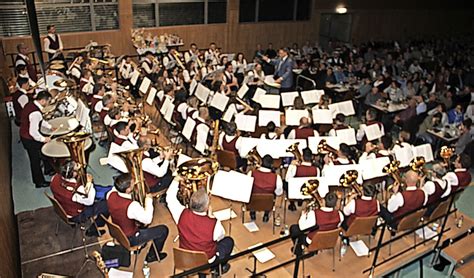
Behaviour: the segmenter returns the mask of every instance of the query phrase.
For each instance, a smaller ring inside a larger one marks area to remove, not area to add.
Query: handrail
[[[296,87],[298,87],[300,78],[302,78],[312,83],[313,88],[311,89],[315,89],[316,87],[316,82],[310,78],[307,77],[303,75],[299,74],[296,79]]]

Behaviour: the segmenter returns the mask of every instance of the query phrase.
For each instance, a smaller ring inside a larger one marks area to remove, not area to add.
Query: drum
[[[54,84],[56,81],[63,80],[63,74],[59,72],[55,71],[49,71],[47,76],[46,74],[46,87],[44,83],[43,77],[38,80],[39,88],[43,89],[43,90],[47,88],[51,90],[52,89],[54,89],[60,92],[64,91],[65,89],[66,88],[55,86],[54,85]]]
[[[45,135],[48,136],[59,136],[64,135],[76,129],[79,125],[79,123],[77,119],[73,117],[59,117],[48,121],[49,124],[53,127],[54,131],[43,127],[40,128],[40,132]]]
[[[44,155],[51,158],[66,158],[71,156],[67,147],[64,143],[59,141],[58,139],[55,139],[43,145],[42,149],[41,150],[43,154]],[[87,138],[85,141],[85,150],[87,150],[91,147],[93,142],[91,138]]]

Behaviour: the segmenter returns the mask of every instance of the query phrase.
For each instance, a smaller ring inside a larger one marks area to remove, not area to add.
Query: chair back
[[[125,248],[130,251],[133,251],[138,249],[138,247],[132,247],[129,240],[121,228],[117,224],[113,223],[110,219],[105,217],[102,214],[101,216],[105,221],[108,228],[109,232],[113,239],[115,239],[119,244]]]
[[[331,249],[336,247],[337,242],[339,238],[339,234],[340,230],[338,227],[337,229],[325,231],[317,231],[313,237],[311,243],[308,247],[308,251],[310,252],[320,250]]]
[[[346,237],[350,237],[356,235],[366,235],[371,234],[372,230],[376,223],[378,216],[376,215],[377,216],[361,217],[356,217],[349,227],[347,231],[343,232]]]
[[[420,224],[421,219],[425,213],[427,209],[420,209],[420,210],[405,216],[400,221],[397,228],[397,231],[403,231],[407,230],[414,229]]]
[[[249,203],[245,205],[247,210],[258,211],[272,211],[274,206],[274,198],[275,200],[274,194],[270,193],[259,193],[255,194],[252,194]]]
[[[233,152],[224,150],[217,150],[216,155],[217,153],[217,160],[221,167],[222,166],[223,168],[227,168],[230,170],[235,170],[237,167],[237,161],[236,156]]]
[[[74,225],[75,223],[70,220],[67,214],[61,204],[53,197],[44,192],[45,196],[50,200],[53,206],[55,212],[60,218],[62,220],[67,224],[70,225]]]
[[[450,202],[452,197],[451,197],[447,199],[438,204],[438,206],[433,210],[431,214],[428,218],[427,221],[430,222],[430,221],[438,218],[448,213]]]
[[[174,263],[174,270],[178,269],[184,271],[207,264],[208,264],[208,259],[206,253],[199,251],[194,251],[173,247]],[[210,269],[206,270],[200,272],[202,273],[210,273]]]

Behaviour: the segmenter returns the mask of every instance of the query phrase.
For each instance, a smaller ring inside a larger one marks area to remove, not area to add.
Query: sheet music
[[[213,212],[213,216],[218,220],[222,222],[231,219],[236,218],[237,216],[235,212],[229,208],[228,208],[226,209],[225,209]]]
[[[242,131],[253,132],[255,131],[256,122],[257,120],[257,116],[251,115],[236,114],[235,116],[235,120],[234,120],[236,124],[238,129]]]
[[[153,103],[157,93],[157,89],[153,87],[152,86],[148,94],[146,99],[146,103],[149,105],[153,105]]]
[[[151,84],[151,80],[149,78],[145,77],[140,85],[139,90],[141,92],[144,94],[147,94],[149,88]]]
[[[121,270],[114,268],[110,268],[109,273],[108,271],[109,278],[133,278],[133,272]]]
[[[208,147],[206,139],[207,139],[210,131],[210,127],[206,125],[200,125],[203,126],[203,130],[202,132],[206,135],[202,135],[196,136],[196,142],[194,148],[202,154],[204,154]]]
[[[216,93],[213,97],[211,102],[209,106],[214,107],[223,113],[229,101],[229,97],[221,93]]]
[[[285,113],[285,117],[286,125],[289,126],[299,126],[300,122],[300,119],[304,117],[308,117],[309,119],[309,114],[308,110],[299,110],[287,109]]]
[[[262,264],[263,264],[275,258],[275,254],[271,252],[268,248],[264,247],[266,248],[262,248],[253,252],[252,253],[258,261]],[[262,243],[258,243],[258,244],[251,246],[248,249],[254,248],[259,246],[263,244]]]
[[[282,104],[284,107],[293,106],[294,104],[294,99],[299,96],[298,92],[282,92],[281,95],[282,100]]]
[[[350,146],[352,145],[356,145],[357,143],[355,130],[352,128],[345,128],[347,129],[342,129],[336,130],[336,137],[340,139],[340,142],[343,142]]]
[[[259,227],[257,226],[255,222],[252,221],[252,222],[243,223],[243,225],[249,232],[254,233],[252,232],[257,232],[259,231]]]
[[[123,173],[128,173],[128,170],[124,162],[116,153],[117,153],[128,150],[112,142],[110,145],[109,155],[108,153],[107,161],[109,165]]]
[[[193,78],[190,84],[190,95],[193,95],[198,84],[196,80]]]
[[[269,122],[273,122],[277,128],[281,126],[280,119],[280,111],[268,110],[259,110],[258,122],[258,126],[266,126]]]
[[[339,185],[340,178],[346,171],[350,170],[354,170],[358,171],[359,175],[358,174],[357,182],[361,185],[363,181],[361,171],[361,166],[358,164],[350,164],[348,165],[325,165],[322,171],[322,176],[326,178],[327,178],[327,182],[328,186],[334,186]]]
[[[202,103],[207,103],[207,100],[209,96],[210,92],[210,90],[206,87],[203,85],[199,83],[196,90],[195,95]]]
[[[333,115],[331,110],[327,109],[312,109],[313,122],[316,124],[332,124],[333,122]]]
[[[244,158],[247,157],[249,151],[258,145],[258,144],[261,139],[257,138],[246,137],[242,137],[241,142],[241,147],[239,152],[240,156]]]
[[[430,162],[434,160],[433,156],[433,152],[430,144],[422,144],[424,145],[414,146],[413,149],[413,153],[414,157],[421,156],[425,158],[425,162]]]
[[[349,243],[355,254],[359,257],[364,256],[368,256],[369,252],[369,248],[366,245],[362,240],[358,240],[356,241],[352,241]]]
[[[330,104],[328,106],[328,108],[332,111],[333,115],[333,118],[335,118],[338,113],[341,113],[347,116],[355,115],[355,112],[353,104],[351,100],[346,101]]]
[[[90,132],[92,129],[91,120],[89,116],[90,110],[90,109],[86,107],[82,100],[78,100],[77,105],[76,113],[75,118],[79,121],[80,125],[84,127],[86,131]]]
[[[241,99],[243,99],[249,89],[246,83],[243,83],[241,87],[239,89],[237,93],[237,96]]]
[[[264,82],[269,84],[273,84],[276,83],[274,78],[273,75],[266,75],[264,79]]]
[[[259,103],[261,104],[262,108],[273,109],[279,109],[280,107],[280,96],[278,95],[266,94],[259,97]]]
[[[386,176],[387,174],[382,171],[384,167],[385,166],[390,163],[390,158],[388,157],[379,157],[381,158],[369,159],[360,161],[359,163],[362,170],[362,176],[364,180],[367,180],[380,177]]]
[[[252,100],[258,103],[260,103],[260,98],[265,95],[266,95],[266,91],[260,88],[257,88],[253,97]]]
[[[341,144],[340,138],[333,136],[320,136],[314,137],[316,136],[310,136],[312,137],[308,137],[308,146],[311,150],[313,154],[318,154],[318,145],[322,139],[325,139],[328,145],[337,150],[339,150],[340,142]]]
[[[381,138],[383,135],[380,128],[378,124],[372,124],[368,126],[366,125],[361,125],[362,129],[363,128],[368,141],[372,141]]]
[[[257,148],[258,152],[262,157],[267,154],[271,156],[275,159],[283,157],[293,157],[292,153],[286,151],[290,145],[295,144],[293,143],[299,142],[298,148],[301,153],[303,149],[306,148],[307,144],[306,140],[302,139],[280,139],[276,140],[266,139],[260,139],[259,144],[258,142]]]
[[[413,148],[414,147],[410,145],[402,147],[396,145],[395,147],[394,145],[393,151],[397,160],[400,161],[400,167],[404,167],[408,166],[411,161],[414,157]]]
[[[250,200],[253,184],[254,178],[245,174],[239,172],[233,171],[228,171],[219,170],[214,177],[214,181],[212,186],[211,193],[212,195],[221,197],[225,199],[244,203],[248,203]]]
[[[164,96],[164,92],[165,91],[161,90],[156,93],[156,97],[158,98],[160,102],[163,100]]]
[[[132,75],[130,81],[133,86],[135,86],[137,83],[138,79],[140,75],[140,72],[136,70],[132,73]]]
[[[182,135],[189,141],[191,141],[191,138],[194,130],[196,126],[196,121],[194,120],[190,117],[188,117],[186,121],[182,131]]]
[[[169,123],[173,122],[172,121],[172,118],[175,107],[175,106],[171,100],[170,98],[166,97],[164,102],[160,110],[160,112],[163,116],[165,120]]]
[[[314,104],[319,103],[321,96],[324,95],[324,90],[311,90],[307,91],[303,91],[301,92],[301,96],[305,105]]]
[[[230,123],[232,120],[235,114],[237,114],[237,109],[236,111],[235,105],[229,105],[222,118],[223,120],[224,121]]]

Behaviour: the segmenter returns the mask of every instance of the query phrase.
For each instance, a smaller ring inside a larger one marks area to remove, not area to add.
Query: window
[[[310,18],[312,9],[311,0],[240,0],[240,16],[239,21],[244,22],[278,21],[290,21],[309,20]]]
[[[227,1],[225,0],[209,0],[208,3],[208,18],[207,23],[226,23],[227,13]]]
[[[185,25],[196,24],[204,24],[204,2],[199,2],[195,3],[159,3],[159,25],[162,26]]]
[[[134,28],[152,27],[156,26],[155,5],[156,4],[151,3],[135,4],[134,2],[133,7],[133,24]]]

